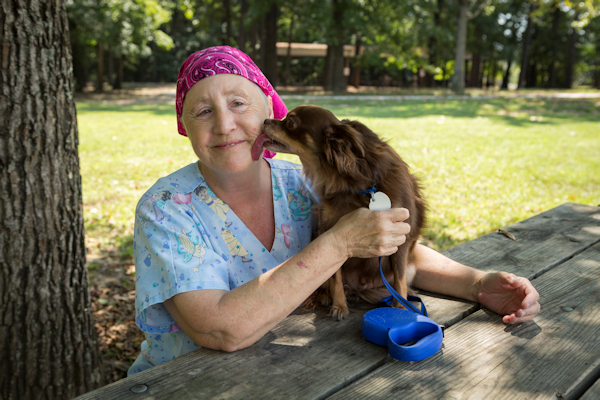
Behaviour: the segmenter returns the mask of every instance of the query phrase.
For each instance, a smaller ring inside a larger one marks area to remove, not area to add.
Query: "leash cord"
[[[392,296],[383,299],[382,301],[387,304],[391,302],[391,297],[392,297],[402,304],[408,309],[412,310],[414,312],[422,315],[427,316],[427,312],[425,306],[423,302],[419,297],[413,296],[408,296],[409,299],[421,302],[421,312],[407,300],[398,293],[395,290],[389,283],[385,277],[383,273],[381,265],[381,261],[382,257],[379,257],[379,267],[382,280],[384,284]]]

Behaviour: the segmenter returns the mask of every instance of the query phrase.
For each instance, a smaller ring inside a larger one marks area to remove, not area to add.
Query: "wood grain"
[[[447,330],[442,351],[427,360],[417,363],[390,362],[354,384],[336,393],[330,399],[387,398],[417,397],[422,398],[551,398],[577,398],[597,376],[600,359],[600,253],[600,243],[536,279],[536,287],[541,296],[542,310],[534,322],[511,326],[503,324],[500,316],[485,310],[480,310]]]

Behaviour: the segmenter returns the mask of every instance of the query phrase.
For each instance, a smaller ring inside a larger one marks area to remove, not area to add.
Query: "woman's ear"
[[[271,95],[267,96],[268,100],[268,111],[269,119],[273,119],[274,117],[273,101]]]

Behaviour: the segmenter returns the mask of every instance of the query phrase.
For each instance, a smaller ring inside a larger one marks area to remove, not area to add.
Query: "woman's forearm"
[[[325,281],[339,269],[346,259],[329,234],[324,234],[312,242],[303,250],[277,267],[261,275],[253,280],[230,291],[197,291],[180,294],[165,302],[168,310],[181,327],[199,346],[222,350],[231,351],[247,347],[254,343],[292,312]]]
[[[447,295],[472,301],[477,301],[477,283],[486,273],[482,271],[466,266],[450,259],[434,250],[422,245],[416,245],[411,257],[410,262],[414,264],[416,268],[416,273],[412,284],[417,288],[433,292]]]

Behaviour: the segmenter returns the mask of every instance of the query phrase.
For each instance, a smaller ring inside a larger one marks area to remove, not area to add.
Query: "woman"
[[[332,229],[310,242],[313,226],[310,207],[315,200],[309,184],[302,179],[300,166],[268,158],[268,151],[257,161],[252,161],[251,150],[266,118],[283,118],[287,111],[282,101],[264,76],[248,56],[236,49],[221,45],[192,54],[180,69],[176,103],[179,133],[188,137],[199,160],[160,180],[143,196],[137,208],[134,243],[136,266],[136,322],[148,339],[142,343],[142,352],[129,371],[130,375],[201,347],[232,351],[250,346],[291,313],[350,257],[373,257],[393,254],[404,241],[409,228],[405,221],[409,211],[400,208],[378,211],[360,209],[345,216]],[[461,265],[426,247],[418,245],[411,261],[417,269],[413,284],[418,288],[479,302],[488,308],[504,315],[503,322],[514,323],[531,320],[539,310],[538,294],[527,279],[504,273],[487,273]],[[383,284],[380,280],[367,285],[359,285],[357,277],[349,277],[346,284],[355,289],[376,293]]]

